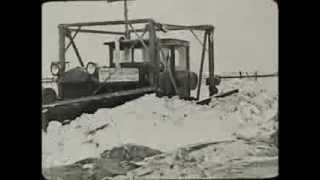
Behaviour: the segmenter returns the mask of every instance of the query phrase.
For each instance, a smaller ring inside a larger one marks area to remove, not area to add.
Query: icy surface
[[[186,145],[210,141],[222,141],[240,138],[247,139],[267,139],[277,128],[277,121],[273,120],[277,117],[278,111],[278,100],[277,81],[273,77],[271,81],[269,78],[267,83],[263,80],[254,81],[250,79],[242,80],[236,79],[223,81],[219,88],[222,92],[238,88],[240,92],[224,98],[218,99],[213,99],[211,103],[207,106],[203,106],[197,105],[193,102],[180,100],[177,98],[158,98],[153,94],[144,96],[136,100],[128,102],[126,104],[110,109],[100,109],[94,114],[84,114],[69,124],[63,126],[58,122],[50,122],[47,133],[42,132],[42,151],[43,167],[49,167],[70,164],[89,157],[99,157],[104,150],[127,143],[139,144],[162,151],[167,152]],[[91,131],[100,127],[105,127],[102,129],[94,132]],[[203,94],[205,94],[206,89],[203,89]]]

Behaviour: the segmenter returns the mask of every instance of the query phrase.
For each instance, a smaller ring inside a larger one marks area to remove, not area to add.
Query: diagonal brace
[[[66,35],[69,39],[71,44],[72,45],[76,55],[81,66],[82,67],[84,67],[84,64],[81,57],[77,47],[76,46],[72,37],[70,31],[67,31]]]
[[[73,41],[79,32],[81,28],[81,26],[79,26],[79,27],[73,35],[72,37]],[[65,53],[71,45],[71,40],[66,47],[65,49]]]

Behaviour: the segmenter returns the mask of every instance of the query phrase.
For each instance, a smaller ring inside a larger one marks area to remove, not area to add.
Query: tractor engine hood
[[[72,69],[69,69],[71,70],[65,72],[62,77],[59,78],[59,82],[64,83],[79,83],[91,81],[91,76],[84,68],[80,67],[76,67]]]

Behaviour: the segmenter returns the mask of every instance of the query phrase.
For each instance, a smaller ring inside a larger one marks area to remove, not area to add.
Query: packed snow
[[[165,152],[169,152],[184,146],[204,142],[210,142],[234,140],[239,138],[246,139],[266,139],[277,130],[278,100],[277,82],[276,78],[271,78],[266,80],[240,79],[224,80],[219,87],[220,92],[224,92],[230,90],[239,89],[239,93],[223,98],[213,98],[209,105],[198,105],[194,102],[190,101],[184,101],[177,98],[158,98],[154,94],[146,95],[140,98],[111,109],[100,109],[94,114],[84,114],[68,124],[64,125],[56,121],[50,122],[47,132],[42,132],[42,152],[43,167],[50,167],[71,164],[80,160],[92,157],[100,157],[101,153],[108,149],[130,143],[146,146]]]

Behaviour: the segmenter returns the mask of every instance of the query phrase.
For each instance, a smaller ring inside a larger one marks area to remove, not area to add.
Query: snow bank
[[[180,100],[176,98],[157,98],[153,94],[144,96],[138,99],[112,109],[100,109],[94,114],[84,114],[69,124],[63,126],[58,122],[50,122],[47,133],[42,132],[43,167],[48,167],[60,165],[70,164],[82,159],[90,157],[99,157],[104,150],[127,143],[144,145],[162,151],[170,151],[185,145],[209,141],[220,141],[233,139],[236,137],[243,137],[247,138],[267,136],[275,130],[276,124],[274,120],[270,120],[277,114],[277,93],[271,93],[264,88],[260,81],[248,80],[229,80],[222,83],[220,88],[223,91],[239,88],[240,92],[231,96],[220,99],[214,99],[209,106],[203,106],[197,105],[193,102]],[[94,133],[91,131],[100,127],[105,127]]]

